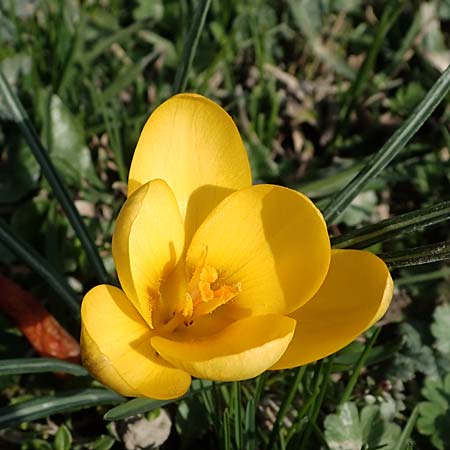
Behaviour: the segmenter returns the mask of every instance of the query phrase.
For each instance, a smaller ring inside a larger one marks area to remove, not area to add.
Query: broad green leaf
[[[44,141],[47,140],[50,153],[53,162],[56,168],[68,184],[73,186],[80,187],[82,179],[96,178],[91,157],[90,152],[86,145],[83,127],[81,123],[71,112],[57,95],[53,94],[49,99],[48,112],[48,121],[44,121],[43,133]]]
[[[433,314],[433,322],[431,326],[431,331],[433,335],[436,339],[435,345],[437,350],[441,353],[450,357],[450,304],[442,304],[444,305],[437,306]]]
[[[345,211],[341,217],[341,221],[347,225],[353,227],[360,224],[364,222],[370,221],[376,209],[378,202],[377,194],[373,191],[366,191],[359,194],[354,200],[350,207]]]
[[[364,407],[359,414],[355,404],[351,402],[347,402],[339,407],[337,414],[328,415],[325,420],[325,437],[329,446],[333,450],[361,450],[365,444],[368,448],[382,448],[385,450],[393,450],[401,433],[400,428],[398,425],[384,421],[380,413],[380,409],[379,405],[369,405]]]
[[[55,436],[53,447],[54,447],[54,450],[70,450],[72,442],[72,437],[70,432],[68,428],[63,424],[59,428]]]
[[[391,364],[386,373],[387,377],[399,378],[404,381],[412,380],[417,372],[425,374],[429,376],[437,376],[437,369],[433,353],[429,347],[423,344],[420,334],[414,327],[407,323],[404,323],[399,326],[399,330],[404,342],[403,348],[393,357]]]
[[[419,403],[419,417],[417,421],[417,427],[420,433],[429,436],[434,447],[440,450],[448,449],[447,445],[450,441],[450,406],[449,402],[450,396],[450,373],[442,380],[428,377],[425,381],[425,385],[421,392],[428,401]]]
[[[54,396],[43,396],[17,404],[0,408],[0,428],[8,427],[35,420],[47,417],[53,414],[65,413],[100,405],[120,403],[125,399],[114,392],[105,389],[95,388],[90,388],[58,393]]]
[[[135,20],[151,19],[157,22],[163,18],[164,12],[164,5],[162,0],[153,0],[149,2],[146,0],[138,0],[136,5],[133,10],[133,16]]]
[[[353,402],[347,402],[340,406],[337,414],[329,415],[325,418],[324,427],[325,425],[325,437],[330,448],[334,450],[361,450],[363,443],[363,439],[360,420],[357,408]]]
[[[3,59],[0,64],[0,69],[4,74],[9,83],[13,86],[17,85],[20,76],[29,74],[31,67],[31,59],[29,55],[21,54],[15,54],[14,56],[8,57]],[[5,102],[4,98],[0,95],[0,119],[10,120],[14,120],[14,115]]]
[[[115,444],[115,440],[114,438],[110,436],[105,435],[100,437],[92,444],[92,450],[108,450]]]
[[[34,373],[58,372],[67,373],[77,376],[88,376],[88,372],[82,366],[57,359],[51,358],[18,358],[16,359],[6,359],[0,360],[0,376]]]

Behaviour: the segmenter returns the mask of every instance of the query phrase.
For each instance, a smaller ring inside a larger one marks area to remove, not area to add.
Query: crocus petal
[[[315,296],[305,305],[290,315],[297,323],[294,337],[285,354],[272,369],[283,369],[305,364],[320,359],[337,351],[347,345],[377,321],[387,311],[393,292],[393,283],[386,265],[380,258],[366,251],[348,250],[334,250],[332,254],[330,269],[322,286]]]
[[[213,335],[201,338],[177,341],[158,336],[152,337],[152,345],[161,355],[175,366],[199,378],[221,381],[228,381],[249,379],[258,375],[276,362],[281,356],[289,344],[295,330],[295,321],[285,316],[271,315],[251,317],[237,321]]]
[[[292,312],[311,298],[319,288],[326,276],[330,259],[330,246],[326,226],[321,213],[307,197],[293,190],[273,185],[258,185],[230,194],[208,217],[195,234],[187,254],[187,268],[191,273],[206,247],[207,251],[208,264],[216,268],[219,274],[219,283],[238,286],[241,291],[236,298],[223,307],[234,317],[240,318],[252,314],[283,314]]]
[[[83,300],[81,312],[83,325],[81,346],[83,363],[96,378],[122,395],[131,396],[141,396],[159,399],[169,399],[178,397],[184,394],[190,386],[191,377],[185,372],[175,368],[157,354],[150,344],[152,334],[146,323],[120,289],[106,285],[99,285],[88,292]]]
[[[186,223],[186,232],[188,239],[210,211],[226,196],[233,191],[250,186],[252,181],[249,163],[245,149],[235,124],[228,114],[219,106],[207,98],[193,94],[180,94],[169,99],[153,112],[144,127],[137,145],[130,169],[128,189],[130,195],[143,184],[155,178],[165,179],[175,194],[181,213]]]
[[[140,188],[131,195],[125,203],[122,208],[116,222],[112,244],[112,251],[121,286],[128,297],[149,325],[153,327],[152,316],[158,308],[160,302],[159,291],[161,279],[166,276],[175,266],[183,250],[184,242],[184,228],[175,197],[164,180],[153,180]]]

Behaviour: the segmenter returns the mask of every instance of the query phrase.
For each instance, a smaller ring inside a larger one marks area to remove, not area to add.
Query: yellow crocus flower
[[[251,172],[245,149],[235,124],[227,113],[215,103],[199,95],[181,94],[171,98],[155,110],[146,123],[136,148],[129,175],[128,197],[117,218],[112,244],[113,256],[122,289],[106,285],[96,286],[86,294],[82,304],[82,355],[84,364],[98,380],[123,395],[167,399],[179,397],[188,390],[192,377],[225,381],[249,379],[267,370],[290,368],[323,358],[347,345],[383,315],[392,297],[393,283],[384,261],[369,252],[350,250],[331,250],[326,225],[321,213],[307,197],[291,189],[265,184],[252,186]]]

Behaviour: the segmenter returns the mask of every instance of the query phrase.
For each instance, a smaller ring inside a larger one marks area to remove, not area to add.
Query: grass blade
[[[339,404],[343,404],[351,399],[350,397],[357,382],[362,368],[382,328],[377,328],[367,342],[365,346],[364,350],[361,354],[354,368],[351,376],[348,382],[341,399]]]
[[[80,304],[76,295],[65,280],[38,252],[25,241],[21,239],[5,221],[0,218],[0,241],[13,253],[20,259],[26,263],[30,268],[43,278],[68,307],[74,317],[79,318],[80,314]]]
[[[189,73],[197,48],[200,36],[203,29],[211,2],[211,0],[201,0],[196,11],[190,28],[188,33],[181,60],[176,73],[173,89],[173,94],[185,91],[187,85],[187,81]]]
[[[318,377],[316,381],[321,383],[320,386],[316,383],[316,387],[319,391],[317,396],[311,409],[311,413],[308,416],[308,420],[307,427],[301,441],[300,450],[303,450],[309,448],[309,441],[318,417],[327,390],[330,377],[331,370],[333,363],[334,356],[330,356],[326,362],[320,361],[318,368]]]
[[[244,432],[246,445],[245,448],[247,450],[256,450],[256,430],[255,426],[256,422],[256,407],[255,400],[251,397],[248,401],[245,413],[245,427]]]
[[[450,241],[446,241],[440,243],[427,245],[404,250],[393,252],[379,254],[378,256],[384,260],[390,269],[420,265],[450,259]]]
[[[156,400],[144,398],[137,398],[115,407],[106,412],[103,418],[106,420],[119,420],[142,413],[148,412],[161,407],[180,400],[191,397],[191,396],[212,389],[213,384],[210,382],[199,380],[194,380],[192,383],[191,389],[183,396],[176,399],[166,400]]]
[[[395,285],[398,287],[407,285],[441,279],[450,277],[450,267],[445,267],[438,270],[431,271],[429,272],[406,276],[395,280]]]
[[[15,359],[6,359],[0,360],[0,376],[36,373],[58,372],[67,373],[77,376],[88,376],[88,372],[82,366],[53,358],[19,358]]]
[[[368,162],[364,167],[352,180],[349,184],[332,198],[325,209],[324,214],[326,221],[331,224],[335,222],[365,186],[383,170],[405,146],[446,96],[450,88],[450,65],[441,75],[428,93],[405,122],[391,137],[383,146]]]
[[[13,119],[17,124],[41,168],[42,172],[49,183],[54,193],[86,252],[88,258],[97,273],[99,280],[105,284],[108,280],[108,275],[96,247],[87,230],[73,202],[70,197],[66,187],[55,169],[28,116],[20,101],[11,88],[2,72],[0,70],[0,94],[3,96],[7,106],[12,114]]]
[[[223,432],[224,446],[224,450],[231,450],[231,432],[230,419],[230,415],[228,409],[225,409],[223,415]]]
[[[386,219],[378,223],[361,228],[341,236],[338,236],[331,239],[331,243],[334,248],[349,248],[361,249],[366,248],[374,244],[406,233],[410,233],[441,222],[450,219],[450,201],[446,201],[430,207],[406,213],[393,218]]]
[[[243,441],[242,418],[242,411],[241,390],[240,381],[234,381],[233,384],[233,396],[234,400],[233,405],[234,427],[236,446],[239,449],[243,447]]]
[[[55,396],[44,396],[14,405],[0,408],[0,428],[4,428],[39,419],[47,417],[53,414],[71,412],[77,410],[105,404],[110,404],[122,402],[124,398],[113,392],[105,389],[95,388],[90,388],[56,394]]]
[[[300,383],[305,373],[307,365],[305,365],[298,368],[295,374],[294,379],[288,392],[284,398],[279,410],[274,424],[270,435],[269,442],[266,448],[271,449],[275,447],[275,441],[278,436],[279,430],[282,422],[288,410],[291,405]]]
[[[402,432],[397,444],[393,450],[406,450],[407,448],[409,438],[412,432],[416,422],[419,414],[419,409],[417,405],[413,410],[411,416],[410,416],[406,425]]]

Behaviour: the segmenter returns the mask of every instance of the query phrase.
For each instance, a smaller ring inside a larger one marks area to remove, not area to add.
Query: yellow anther
[[[224,305],[238,295],[241,289],[240,284],[234,286],[228,285],[224,285],[214,291],[214,296],[208,301],[200,304],[194,308],[193,318],[194,319],[203,315],[211,313],[221,306]]]
[[[187,289],[186,298],[183,304],[182,317],[194,319],[206,314],[211,313],[219,307],[225,304],[238,295],[241,290],[240,283],[234,286],[225,284],[220,285],[219,275],[217,271],[214,267],[207,264],[207,247],[205,247],[196,266],[191,279],[188,284]]]
[[[218,280],[218,274],[215,268],[211,266],[205,264],[201,271],[200,276],[200,281],[202,281],[207,282],[211,284]]]
[[[186,292],[185,296],[185,300],[182,311],[182,315],[185,317],[191,317],[193,313],[194,307],[192,298],[190,294]]]

